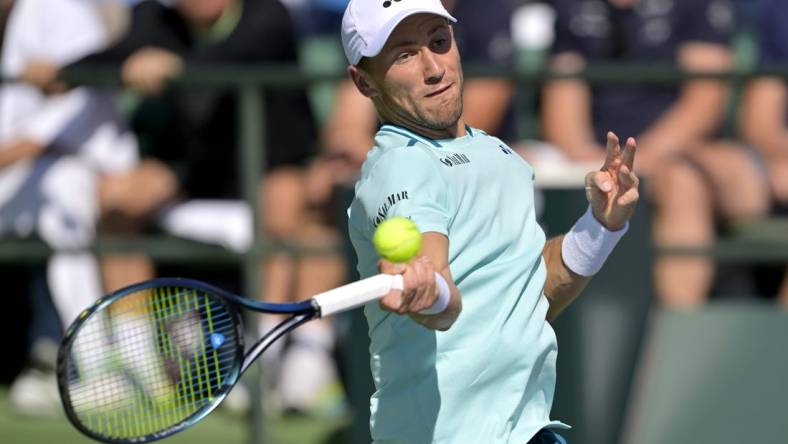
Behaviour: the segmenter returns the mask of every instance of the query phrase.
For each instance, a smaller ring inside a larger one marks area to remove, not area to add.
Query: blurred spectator
[[[544,90],[543,127],[546,140],[554,144],[572,161],[599,160],[604,154],[604,142],[607,131],[614,131],[622,137],[637,136],[639,145],[638,164],[645,171],[651,170],[658,159],[686,150],[692,145],[712,137],[721,125],[728,88],[722,82],[703,80],[685,82],[681,87],[602,85],[592,87],[579,80],[551,81]],[[647,0],[554,0],[557,16],[551,68],[561,72],[578,72],[588,63],[614,62],[670,63],[689,70],[706,71],[730,69],[732,59],[728,43],[734,29],[734,16],[729,0],[696,0],[679,2]]]
[[[296,25],[298,36],[323,35],[336,35],[336,31],[341,23],[342,15],[347,4],[348,0],[282,0],[282,2],[288,9]]]
[[[2,47],[3,38],[5,31],[5,27],[7,19],[14,2],[14,0],[0,0],[0,50]]]
[[[741,133],[746,142],[757,149],[757,163],[768,183],[768,188],[772,201],[772,214],[788,216],[788,87],[784,78],[765,77],[752,80],[747,86],[741,110]],[[764,0],[761,5],[761,12],[758,17],[757,29],[759,33],[761,67],[766,68],[770,66],[788,63],[788,10],[782,0]],[[782,305],[788,309],[788,279],[784,279],[778,298]]]
[[[134,125],[144,142],[145,160],[135,171],[104,184],[101,197],[105,214],[104,225],[108,230],[137,232],[164,207],[188,199],[238,199],[240,194],[236,171],[238,163],[238,102],[235,89],[166,88],[167,81],[179,75],[185,68],[252,63],[293,63],[297,61],[296,42],[290,17],[278,0],[176,0],[169,6],[153,1],[143,1],[134,7],[129,31],[119,43],[106,50],[86,57],[66,68],[65,72],[97,64],[119,64],[124,83],[143,97],[137,111]],[[284,90],[260,91],[266,110],[267,172],[259,193],[264,228],[270,238],[311,243],[332,243],[336,235],[316,224],[317,215],[308,208],[305,198],[303,166],[313,151],[317,135],[307,98],[302,91]],[[345,279],[342,260],[330,255],[296,257],[282,252],[266,260],[263,269],[262,298],[277,303],[303,298],[339,285]],[[293,370],[300,383],[292,384],[301,394],[284,393],[286,407],[307,408],[312,399],[303,399],[320,391],[308,384],[331,385],[337,380],[328,353],[333,345],[333,331],[327,321],[311,323],[294,334],[292,343],[309,345],[296,348],[283,359],[282,367]],[[153,273],[152,263],[143,256],[116,256],[103,261],[104,277],[110,289],[151,277]],[[226,214],[210,210],[202,213],[206,224],[226,219]],[[278,349],[268,352],[266,358],[279,363]],[[276,318],[263,317],[263,328],[269,329]],[[290,357],[302,364],[290,365]]]
[[[716,214],[727,220],[759,217],[765,212],[766,198],[758,170],[748,160],[748,153],[737,144],[714,141],[723,120],[728,89],[724,82],[708,79],[684,81],[679,87],[601,85],[592,87],[580,80],[558,80],[546,84],[543,99],[543,127],[546,140],[556,145],[570,161],[597,161],[604,156],[603,142],[607,131],[613,130],[622,137],[635,136],[638,140],[638,170],[650,176],[650,192],[654,206],[653,234],[655,243],[661,247],[709,247],[714,243]],[[556,0],[556,38],[551,66],[561,72],[576,72],[589,63],[610,62],[673,63],[682,68],[695,71],[727,70],[733,66],[728,42],[735,28],[734,11],[729,0],[658,1],[654,0]],[[657,295],[663,303],[675,307],[693,306],[704,300],[710,289],[714,272],[712,261],[700,256],[666,256],[656,259],[654,274]]]
[[[0,230],[0,236],[25,237],[38,236],[56,251],[46,264],[49,291],[64,327],[101,294],[98,270],[93,256],[84,250],[92,244],[98,214],[96,184],[101,175],[112,174],[131,168],[137,160],[137,143],[117,113],[111,92],[77,88],[65,94],[48,96],[23,83],[0,84]],[[0,66],[2,77],[28,76],[37,69],[40,58],[60,66],[107,45],[123,30],[124,8],[116,1],[95,2],[80,0],[16,0],[7,24]],[[10,401],[18,411],[35,415],[56,414],[60,409],[55,383],[53,350],[57,346],[35,336],[31,349],[31,366],[24,370],[11,387]],[[32,315],[34,325],[39,317],[46,316],[46,304],[34,303]]]

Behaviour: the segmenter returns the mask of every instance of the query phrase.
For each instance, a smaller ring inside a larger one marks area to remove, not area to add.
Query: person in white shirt
[[[137,161],[137,143],[116,110],[112,92],[81,87],[59,94],[46,94],[33,87],[20,82],[0,83],[0,238],[39,237],[55,251],[47,262],[47,279],[52,299],[64,326],[68,325],[81,311],[101,294],[99,271],[94,256],[86,250],[93,243],[98,215],[97,187],[100,176],[128,171]],[[35,75],[37,60],[45,59],[64,64],[104,47],[122,32],[125,7],[119,2],[112,0],[16,0],[6,26],[0,65],[0,76],[10,79]],[[43,379],[24,371],[11,390],[11,403],[28,413],[47,414],[58,407],[53,378],[46,379],[49,390],[43,391],[34,383]]]

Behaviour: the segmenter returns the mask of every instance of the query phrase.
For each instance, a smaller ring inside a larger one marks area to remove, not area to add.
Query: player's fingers
[[[406,265],[402,263],[396,263],[388,261],[384,259],[381,259],[378,264],[378,268],[381,273],[394,274],[403,274],[406,270]]]
[[[430,307],[433,303],[436,296],[435,272],[434,267],[430,259],[423,255],[419,260],[419,289],[409,307],[410,312],[418,312]]]
[[[400,313],[401,308],[403,304],[402,301],[402,297],[403,291],[397,290],[391,290],[388,294],[379,299],[379,305],[382,310],[391,312]]]
[[[611,131],[607,132],[606,157],[603,169],[605,169],[613,164],[615,160],[619,158],[621,154],[619,140],[616,134]]]
[[[591,172],[586,175],[585,182],[585,190],[587,199],[589,203],[597,202],[598,201],[602,201],[605,199],[606,193],[599,189],[600,188],[596,185],[595,178],[598,172]]]
[[[590,185],[595,188],[605,193],[607,193],[613,190],[613,184],[609,174],[605,172],[600,171],[594,173],[590,176],[591,180]]]
[[[404,309],[408,312],[412,312],[416,311],[424,296],[424,289],[426,276],[424,259],[421,256],[411,261],[408,265],[408,270],[404,276],[405,276],[409,284],[409,287],[412,291],[406,294],[403,301]]]
[[[621,186],[621,193],[632,188],[637,188],[639,184],[639,179],[635,173],[626,165],[622,165],[620,169],[618,174],[619,178],[619,183]]]
[[[622,155],[622,163],[629,168],[631,172],[634,168],[634,160],[637,149],[637,144],[634,138],[630,137],[628,139]]]
[[[637,188],[632,188],[620,196],[616,201],[617,204],[622,207],[626,207],[634,205],[639,199],[639,192]]]
[[[380,307],[384,310],[399,313],[403,306],[403,300],[405,297],[405,293],[411,286],[410,282],[403,275],[403,290],[393,290],[379,300]],[[401,263],[395,263],[382,259],[378,263],[378,268],[382,273],[393,274],[402,274],[406,272],[407,266]]]

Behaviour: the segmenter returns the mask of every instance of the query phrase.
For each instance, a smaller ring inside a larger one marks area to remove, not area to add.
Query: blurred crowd
[[[317,62],[344,67],[338,32],[346,0],[0,0],[0,74],[7,82],[0,84],[0,237],[42,239],[55,253],[46,261],[46,285],[34,290],[33,325],[45,325],[47,300],[64,327],[101,294],[162,274],[152,259],[141,253],[92,254],[96,236],[132,236],[161,232],[244,251],[254,232],[251,210],[242,199],[238,178],[238,99],[232,88],[171,87],[168,82],[193,67],[250,64],[298,64],[311,71]],[[783,79],[762,76],[739,87],[715,78],[692,78],[677,84],[592,84],[572,76],[547,81],[532,92],[504,78],[467,78],[464,93],[465,120],[509,143],[544,176],[601,166],[607,130],[638,138],[638,168],[651,211],[652,241],[657,248],[708,248],[734,224],[783,215],[788,211],[788,90]],[[543,67],[565,74],[579,73],[588,65],[624,62],[676,66],[689,71],[725,71],[748,64],[763,67],[788,63],[788,9],[778,0],[444,0],[445,5],[458,20],[454,30],[466,66],[537,70]],[[349,81],[341,81],[328,90],[330,100],[318,103],[315,88],[260,91],[265,108],[265,175],[259,185],[260,228],[269,239],[316,246],[337,246],[344,239],[341,190],[351,188],[379,124],[371,104]],[[325,415],[343,408],[339,371],[334,361],[337,328],[329,320],[308,324],[267,354],[266,385],[280,410]],[[260,265],[260,299],[273,302],[302,299],[346,282],[355,266],[338,253],[306,256],[278,252]],[[726,284],[707,255],[659,255],[653,269],[656,302],[677,310],[697,307]],[[20,411],[42,415],[59,410],[51,371],[56,337],[45,328],[30,330],[30,363],[11,387],[11,400]],[[115,89],[69,84],[70,73],[84,73],[92,67],[108,67],[121,82]],[[778,269],[770,287],[754,286],[788,308],[788,287]],[[268,331],[278,318],[262,317],[259,328]]]

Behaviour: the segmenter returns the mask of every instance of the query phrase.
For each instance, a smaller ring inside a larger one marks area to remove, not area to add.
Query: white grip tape
[[[420,311],[419,314],[426,315],[433,315],[441,313],[447,308],[450,300],[451,294],[448,284],[442,275],[435,271],[436,286],[437,285],[439,292],[438,298],[431,307]]]
[[[355,308],[385,296],[391,289],[404,290],[403,275],[378,274],[374,276],[352,283],[316,295],[312,298],[320,308],[321,317],[327,316]],[[448,285],[443,276],[436,272],[436,284],[439,290],[439,297],[432,306],[420,312],[420,314],[428,315],[437,314],[443,312],[449,304],[451,293]]]
[[[352,283],[315,295],[313,298],[320,308],[322,317],[349,310],[360,306],[384,296],[393,288],[402,289],[402,275],[379,274],[374,276]]]

